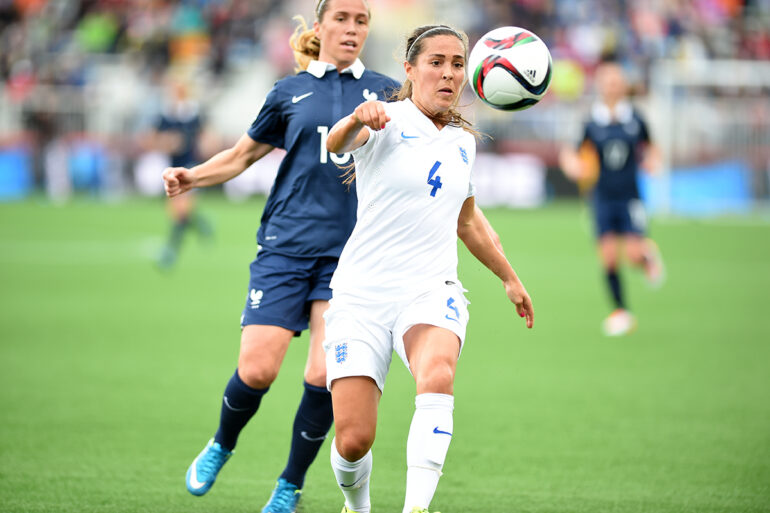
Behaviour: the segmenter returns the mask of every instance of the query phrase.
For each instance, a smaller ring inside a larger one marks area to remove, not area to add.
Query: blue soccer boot
[[[233,453],[220,446],[220,444],[211,439],[201,453],[197,456],[188,469],[186,476],[186,482],[187,490],[192,494],[198,496],[204,495],[213,485],[220,470]]]
[[[301,490],[296,486],[290,483],[283,478],[279,478],[275,488],[269,500],[262,510],[262,513],[295,513],[298,502],[301,496]]]

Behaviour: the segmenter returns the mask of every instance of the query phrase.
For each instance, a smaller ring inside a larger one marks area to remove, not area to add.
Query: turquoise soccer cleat
[[[204,495],[213,485],[220,470],[233,453],[225,449],[211,439],[201,453],[197,456],[188,469],[186,476],[186,482],[187,490],[192,494],[198,496]]]
[[[262,510],[262,513],[295,513],[297,504],[301,496],[301,490],[296,486],[290,483],[283,478],[279,478],[275,488],[268,502]]]

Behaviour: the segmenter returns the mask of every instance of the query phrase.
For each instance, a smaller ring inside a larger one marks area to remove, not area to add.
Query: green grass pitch
[[[638,274],[623,272],[630,304],[640,320],[636,334],[613,340],[600,335],[600,322],[609,309],[585,214],[578,204],[555,204],[529,211],[488,210],[488,216],[501,235],[507,253],[531,293],[536,311],[535,329],[528,331],[507,302],[499,281],[461,249],[460,273],[472,304],[467,343],[458,367],[454,439],[432,509],[445,513],[658,512],[770,512],[770,224],[755,219],[653,222],[652,231],[666,257],[669,279],[662,291],[649,291]],[[59,208],[38,200],[0,204],[0,512],[260,512],[287,457],[291,421],[299,398],[307,337],[293,343],[280,375],[212,491],[200,499],[188,494],[183,484],[186,467],[216,429],[222,390],[237,361],[240,317],[262,200],[228,204],[216,194],[201,194],[199,202],[216,226],[216,239],[208,246],[189,237],[176,268],[162,274],[152,265],[168,228],[162,200],[132,200],[111,205],[83,199]],[[413,409],[413,383],[396,358],[381,405],[372,486],[374,513],[400,512],[404,485],[406,436]],[[328,440],[308,477],[301,512],[337,512],[343,504],[328,463]]]

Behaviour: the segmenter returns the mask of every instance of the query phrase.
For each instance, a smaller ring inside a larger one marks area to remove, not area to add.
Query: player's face
[[[617,64],[605,64],[597,70],[596,81],[598,91],[603,101],[610,103],[614,103],[625,97],[627,90],[627,84],[622,70]]]
[[[329,4],[320,21],[314,22],[314,31],[321,43],[319,55],[319,60],[331,63],[339,68],[349,66],[358,58],[368,34],[369,28],[369,12],[366,3],[362,0],[326,0]]]
[[[461,91],[465,78],[465,49],[463,43],[456,37],[452,35],[436,35],[424,41],[422,51],[417,57],[414,66],[406,61],[405,66],[407,76],[413,84],[412,101],[419,107],[432,113],[437,113],[446,111],[454,104]]]

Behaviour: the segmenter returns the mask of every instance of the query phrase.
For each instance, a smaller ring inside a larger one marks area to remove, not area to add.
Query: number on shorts
[[[448,314],[444,316],[449,320],[453,320],[459,323],[459,319],[460,315],[459,310],[454,304],[455,303],[455,299],[453,297],[449,297],[447,301],[447,307],[454,312],[454,317],[449,317],[451,316]]]

